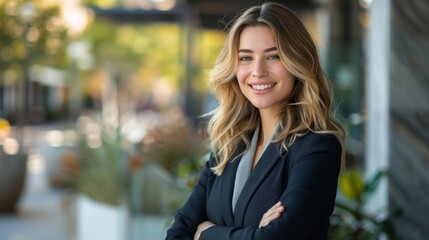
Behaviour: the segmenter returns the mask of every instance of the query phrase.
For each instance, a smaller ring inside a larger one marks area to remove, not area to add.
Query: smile
[[[258,90],[265,90],[270,88],[274,86],[276,84],[264,84],[260,85],[251,85],[252,88]]]

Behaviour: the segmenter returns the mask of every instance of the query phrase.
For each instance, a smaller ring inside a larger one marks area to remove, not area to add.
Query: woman
[[[336,193],[338,176],[344,157],[344,130],[331,114],[332,94],[330,83],[321,68],[315,45],[299,18],[286,7],[275,3],[266,3],[253,7],[242,13],[235,21],[228,33],[225,46],[220,53],[210,79],[211,84],[220,104],[214,111],[208,125],[211,155],[190,197],[176,215],[174,223],[167,233],[167,239],[233,240],[320,239],[327,239],[330,216],[333,210]]]

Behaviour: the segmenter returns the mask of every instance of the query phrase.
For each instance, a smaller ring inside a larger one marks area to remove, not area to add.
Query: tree
[[[18,123],[23,124],[23,121],[30,119],[26,110],[30,107],[29,102],[30,80],[34,80],[30,72],[31,67],[36,65],[63,68],[68,65],[68,60],[65,49],[68,42],[68,35],[66,27],[61,17],[60,6],[51,4],[45,4],[41,1],[23,0],[0,0],[0,89],[7,87],[11,87],[19,90],[15,100],[19,108],[15,110],[18,116],[12,117],[12,121],[19,119]],[[0,93],[0,107],[3,107],[2,96]]]

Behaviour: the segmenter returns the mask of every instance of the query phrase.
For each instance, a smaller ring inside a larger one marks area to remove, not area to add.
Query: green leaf
[[[344,196],[345,197],[354,201],[359,202],[361,201],[364,188],[365,185],[363,180],[360,174],[356,171],[350,170],[349,172],[340,174],[339,181],[340,190]]]
[[[387,176],[388,172],[387,170],[379,170],[370,180],[369,179],[365,185],[364,192],[366,198],[372,194],[376,189],[381,181],[383,177]]]

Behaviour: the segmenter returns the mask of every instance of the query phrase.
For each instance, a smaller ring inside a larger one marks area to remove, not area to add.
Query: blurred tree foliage
[[[63,70],[69,67],[69,59],[66,50],[69,43],[69,36],[66,24],[62,15],[60,1],[12,0],[0,0],[0,88],[6,88],[10,87],[17,90],[17,94],[14,94],[15,99],[9,99],[12,107],[6,111],[2,112],[11,122],[21,124],[25,121],[30,121],[28,115],[32,110],[29,100],[30,94],[26,91],[32,91],[30,87],[30,80],[43,80],[41,79],[36,79],[31,74],[31,68],[34,66],[39,66],[43,68],[49,67]],[[2,108],[7,104],[2,102]],[[66,109],[64,106],[59,113]],[[48,114],[52,109],[47,109]],[[52,81],[57,79],[47,79]]]
[[[186,69],[186,54],[185,48],[184,29],[180,24],[154,23],[117,23],[101,18],[96,18],[81,37],[85,41],[89,42],[91,47],[91,53],[94,58],[94,66],[84,74],[83,82],[87,92],[90,88],[89,84],[94,77],[97,69],[108,67],[117,78],[120,84],[129,86],[130,93],[135,92],[136,95],[147,94],[151,89],[154,82],[160,79],[168,81],[177,92],[182,86]],[[196,85],[197,90],[207,90],[207,69],[212,68],[218,52],[223,42],[223,34],[216,31],[202,30],[195,33],[196,43],[192,50],[194,62],[192,68],[195,72],[193,81]]]
[[[186,26],[181,22],[173,23],[151,22],[118,23],[96,15],[80,36],[71,39],[67,31],[67,27],[61,14],[68,9],[62,9],[61,1],[21,0],[0,0],[0,85],[16,84],[28,77],[30,67],[35,65],[48,66],[64,69],[70,85],[77,84],[83,95],[89,95],[100,94],[107,71],[108,77],[112,78],[118,83],[118,87],[126,92],[131,99],[151,95],[155,81],[162,80],[170,83],[173,91],[178,92],[184,88],[184,84],[191,82],[195,91],[208,92],[207,76],[223,43],[224,35],[218,31],[202,29],[194,29],[191,42],[188,38]],[[72,41],[83,42],[89,48],[84,50],[90,57],[90,63],[81,69],[79,63],[82,59],[72,57],[74,49],[69,46]],[[82,0],[82,4],[88,6],[93,5],[104,8],[111,8],[120,4],[115,0]],[[184,81],[187,76],[192,81]],[[192,74],[185,73],[192,70]],[[192,48],[189,52],[187,47]]]
[[[118,2],[121,0],[82,0],[82,2],[86,5],[92,5],[103,8],[109,8],[113,7],[118,4]]]
[[[68,61],[65,49],[68,42],[68,38],[66,26],[61,18],[59,6],[51,4],[45,4],[41,1],[21,0],[0,0],[0,70],[4,71],[8,70],[19,71],[15,74],[9,73],[8,77],[22,74],[22,67],[25,61],[27,65],[37,64],[58,67],[67,67]]]
[[[88,28],[81,38],[90,43],[92,54],[94,58],[95,68],[98,66],[111,66],[120,76],[122,80],[132,79],[133,74],[141,74],[147,80],[156,75],[173,80],[173,81],[183,74],[181,72],[179,57],[180,45],[179,37],[180,37],[179,27],[175,25],[167,25],[159,24],[153,25],[121,24],[117,24],[104,19],[96,19]],[[162,74],[159,73],[162,69]]]

